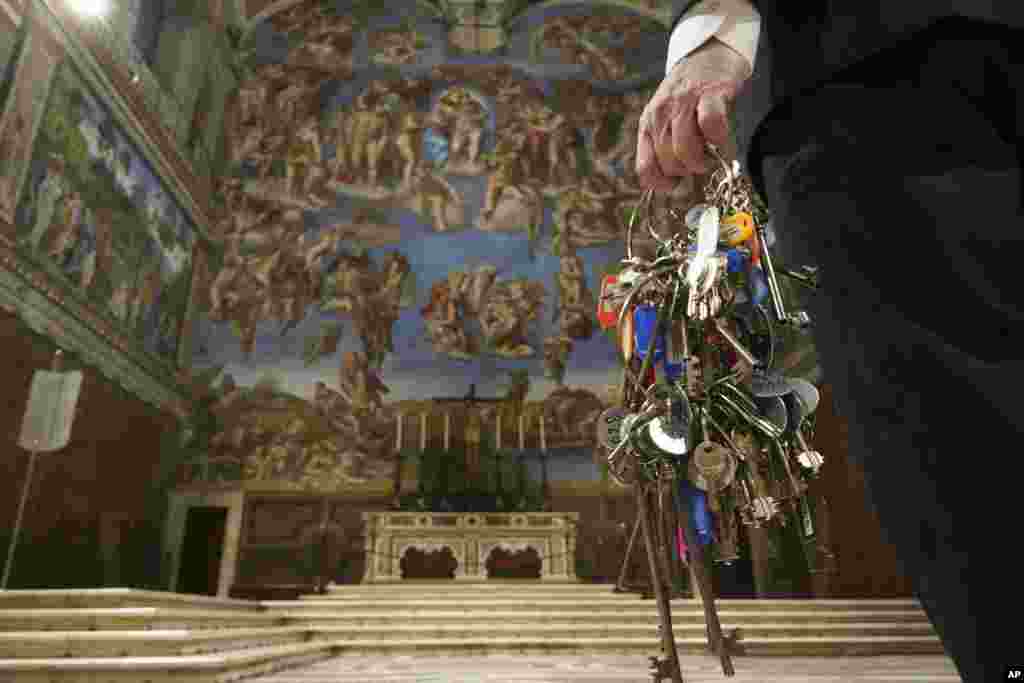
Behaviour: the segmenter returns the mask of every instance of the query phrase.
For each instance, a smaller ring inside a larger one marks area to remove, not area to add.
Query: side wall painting
[[[5,81],[8,75],[8,67],[16,49],[18,21],[18,15],[4,4],[4,0],[0,0],[0,99],[6,90]]]
[[[54,276],[71,284],[94,309],[116,321],[148,351],[174,363],[189,293],[195,232],[190,221],[95,93],[87,86],[71,63],[65,61],[54,69],[51,58],[52,85],[24,179],[17,219],[17,238],[20,249]],[[51,81],[37,72],[46,58],[32,56],[32,84]]]
[[[25,182],[25,178],[31,156],[31,141],[39,123],[58,58],[49,46],[30,35],[24,43],[12,76],[11,86],[0,116],[0,220],[13,225],[18,200]]]

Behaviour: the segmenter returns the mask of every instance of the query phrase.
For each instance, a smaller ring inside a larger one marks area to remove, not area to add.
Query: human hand
[[[660,85],[641,115],[637,139],[636,171],[643,188],[665,191],[671,191],[679,177],[704,173],[709,169],[705,151],[707,143],[724,150],[731,143],[728,108],[751,73],[751,65],[743,56],[722,42],[713,38],[675,65]]]

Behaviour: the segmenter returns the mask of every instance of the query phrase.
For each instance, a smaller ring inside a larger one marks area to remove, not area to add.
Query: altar
[[[575,540],[579,513],[493,513],[363,512],[366,532],[366,558],[364,583],[385,583],[402,581],[400,563],[405,553],[414,548],[424,552],[434,552],[448,547],[456,559],[455,581],[488,581],[487,559],[498,547],[510,553],[532,548],[541,559],[540,580],[550,582],[575,582]]]

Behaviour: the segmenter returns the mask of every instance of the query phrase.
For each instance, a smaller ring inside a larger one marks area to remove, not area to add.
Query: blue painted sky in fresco
[[[544,309],[534,327],[533,342],[537,344],[558,326],[550,320],[556,305],[554,278],[559,261],[541,246],[534,261],[530,259],[525,234],[486,233],[471,228],[457,233],[433,233],[428,224],[411,212],[393,209],[387,215],[402,226],[402,244],[369,251],[378,264],[387,252],[398,249],[408,257],[417,282],[416,305],[405,309],[395,328],[396,352],[384,363],[383,376],[398,398],[422,397],[424,392],[462,395],[474,381],[481,395],[497,392],[509,369],[529,368],[537,389],[549,385],[538,376],[544,373],[541,358],[520,361],[486,357],[467,362],[436,355],[427,339],[419,309],[428,303],[430,284],[454,270],[489,263],[499,268],[498,280],[521,276],[542,281],[548,291]],[[258,328],[255,350],[248,362],[243,359],[236,336],[230,325],[202,322],[197,331],[197,364],[204,365],[227,363],[238,381],[254,381],[265,373],[276,373],[294,392],[307,396],[313,381],[322,380],[334,384],[339,361],[338,355],[305,369],[301,359],[304,337],[317,334],[322,321],[341,320],[332,315],[320,314],[311,306],[305,320],[282,338],[279,323],[262,323]],[[569,362],[566,381],[571,384],[605,383],[610,370],[618,367],[613,346],[598,332],[590,341],[578,341]],[[622,257],[619,245],[581,250],[591,287],[597,292],[593,272],[607,262]],[[482,179],[455,179],[452,183],[468,195],[470,189],[482,195]],[[346,321],[346,335],[338,352],[360,348]],[[340,208],[329,215],[334,220],[343,220],[349,211]],[[480,203],[467,196],[467,203],[476,207]]]

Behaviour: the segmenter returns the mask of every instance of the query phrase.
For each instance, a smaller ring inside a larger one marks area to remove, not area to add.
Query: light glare
[[[81,15],[90,18],[100,18],[106,15],[109,8],[109,4],[108,0],[71,0],[72,7]]]

